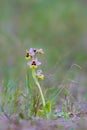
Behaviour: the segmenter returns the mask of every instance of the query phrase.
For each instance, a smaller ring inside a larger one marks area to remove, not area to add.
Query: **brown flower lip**
[[[34,61],[33,60],[32,65],[36,65],[36,62]]]
[[[26,53],[26,57],[29,57],[30,56],[28,52]]]

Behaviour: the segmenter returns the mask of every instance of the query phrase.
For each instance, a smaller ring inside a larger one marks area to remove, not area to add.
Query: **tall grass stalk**
[[[28,100],[28,104],[29,106],[30,96],[30,81],[29,68],[27,66],[26,69],[27,72],[26,75],[27,73],[26,77],[27,89]]]

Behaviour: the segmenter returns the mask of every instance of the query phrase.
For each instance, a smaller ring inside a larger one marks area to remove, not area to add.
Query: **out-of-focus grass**
[[[45,50],[45,53],[42,59],[43,66],[42,70],[43,69],[46,77],[45,79],[45,83],[41,84],[45,87],[55,87],[59,85],[66,76],[66,75],[72,64],[78,64],[83,69],[79,71],[81,71],[87,72],[87,41],[86,37],[87,33],[87,29],[86,25],[87,21],[87,10],[85,6],[84,1],[73,0],[28,0],[30,1],[24,0],[14,0],[16,1],[8,0],[2,0],[4,1],[0,1],[0,82],[4,84],[5,85],[7,85],[11,79],[15,81],[17,83],[17,87],[21,86],[21,88],[25,87],[24,82],[25,84],[26,69],[25,54],[25,50],[31,47],[42,48]],[[72,73],[72,74],[68,75],[72,77],[73,73],[74,72],[75,75],[78,70],[78,69],[74,70],[74,68]]]
[[[58,0],[50,1],[49,0],[45,1],[37,1],[39,0],[33,1],[5,1],[5,0],[0,2],[1,8],[0,7],[1,12],[0,17],[1,20],[0,25],[0,53],[1,59],[0,63],[1,67],[1,77],[6,75],[7,74],[12,72],[14,76],[14,74],[19,71],[16,71],[17,67],[20,72],[18,75],[25,72],[20,70],[22,69],[23,69],[24,63],[24,57],[25,49],[31,47],[41,47],[45,49],[47,62],[45,63],[47,67],[45,68],[52,67],[58,61],[61,59],[62,63],[71,64],[74,62],[78,63],[85,62],[86,58],[86,50],[85,52],[83,45],[84,39],[84,34],[86,30],[86,21],[87,23],[86,10],[84,4],[82,5],[80,2],[76,1],[63,1]]]

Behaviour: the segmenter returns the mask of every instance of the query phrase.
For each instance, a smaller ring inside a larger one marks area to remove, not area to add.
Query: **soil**
[[[0,130],[84,130],[82,129],[87,130],[87,112],[85,111],[81,111],[83,112],[80,112],[74,115],[75,114],[70,113],[70,116],[72,116],[68,119],[63,118],[65,117],[61,117],[57,119],[52,120],[48,120],[38,117],[40,118],[35,118],[35,117],[27,121],[28,120],[21,120],[20,118],[20,120],[16,117],[18,116],[14,116],[10,119],[5,116],[6,115],[1,115],[0,118]]]

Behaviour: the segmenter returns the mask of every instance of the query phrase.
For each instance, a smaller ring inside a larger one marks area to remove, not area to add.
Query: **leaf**
[[[46,113],[50,113],[51,111],[51,105],[50,101],[48,101],[45,106],[44,109],[44,110]]]
[[[51,111],[51,105],[50,101],[48,101],[45,106],[45,108],[44,106],[42,110],[39,109],[37,112],[36,116],[38,117],[39,116],[47,118],[49,118]]]

